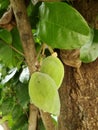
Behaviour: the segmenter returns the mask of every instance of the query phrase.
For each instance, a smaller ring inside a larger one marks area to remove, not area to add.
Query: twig
[[[10,48],[19,54],[24,57],[25,55],[14,47],[14,46],[8,44],[4,42],[1,42],[5,44]]]
[[[9,47],[19,54],[24,57],[24,54],[11,45],[9,45]]]

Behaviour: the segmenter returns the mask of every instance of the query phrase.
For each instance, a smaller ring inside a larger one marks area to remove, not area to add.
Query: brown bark
[[[76,68],[72,67],[65,65],[65,76],[61,87],[59,91],[61,102],[61,110],[58,123],[58,130],[98,130],[98,58],[96,61],[88,64],[83,64],[83,62],[81,66],[77,71],[77,66]],[[74,6],[78,9],[88,22],[90,25],[96,28],[98,27],[97,20],[96,22],[96,17],[98,14],[98,1],[96,0],[75,0],[74,2]],[[60,56],[63,62],[64,52],[61,51]],[[66,55],[66,50],[65,52],[65,57]]]
[[[83,64],[80,69],[83,79],[82,80],[79,74],[78,74],[76,69],[68,66],[65,66],[65,76],[64,81],[60,90],[61,105],[61,113],[59,119],[59,126],[58,130],[97,130],[98,128],[98,83],[97,79],[98,75],[98,60],[97,60],[93,63],[87,64]],[[93,68],[94,66],[94,70]]]
[[[91,26],[92,26],[97,29],[98,29],[98,0],[77,0],[79,1],[75,0],[74,3],[73,2],[75,8],[81,13]]]

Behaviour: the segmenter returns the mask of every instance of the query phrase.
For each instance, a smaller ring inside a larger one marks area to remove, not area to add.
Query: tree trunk
[[[96,61],[88,64],[84,64],[82,63],[81,67],[78,69],[74,67],[71,67],[65,64],[64,63],[65,71],[65,76],[61,87],[59,90],[60,97],[61,101],[61,110],[60,115],[58,121],[58,130],[98,130],[98,58]],[[96,28],[98,28],[98,22],[96,18],[98,14],[98,1],[96,0],[75,0],[73,3],[75,8],[77,8],[82,15],[83,15],[90,25]],[[63,61],[64,61],[62,54],[64,57],[64,53],[66,56],[66,51],[61,51],[60,56]]]

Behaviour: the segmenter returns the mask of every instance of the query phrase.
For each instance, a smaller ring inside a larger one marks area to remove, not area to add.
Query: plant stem
[[[24,57],[24,54],[11,45],[9,47],[19,54]]]
[[[36,72],[36,65],[35,67],[36,59],[36,54],[35,45],[32,33],[32,30],[30,24],[28,20],[26,9],[26,7],[24,1],[25,0],[10,0],[11,6],[13,10],[15,16],[17,27],[19,31],[20,37],[22,44],[24,52],[25,58],[31,75],[35,70]],[[37,123],[38,113],[38,109],[32,104],[30,104],[29,109],[29,125],[28,130],[36,130],[37,128]],[[48,117],[48,121],[46,118],[43,118],[44,121],[43,121],[46,127],[48,125],[50,128],[52,123],[53,124],[51,117],[49,113],[42,113],[42,116]],[[54,130],[55,129],[51,129],[49,130]],[[50,129],[46,129],[48,130]]]
[[[17,27],[19,31],[20,37],[22,44],[24,52],[25,58],[31,75],[36,69],[35,65],[36,61],[36,53],[34,41],[32,34],[30,23],[29,24],[28,19],[25,5],[24,0],[10,0],[11,6],[13,10],[15,16]],[[32,104],[30,104],[29,109],[29,125],[28,130],[36,130],[37,126],[37,125],[38,109]]]

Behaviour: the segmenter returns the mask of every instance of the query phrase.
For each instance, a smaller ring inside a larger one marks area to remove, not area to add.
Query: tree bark
[[[59,90],[60,97],[61,101],[61,110],[60,115],[58,121],[58,130],[98,130],[98,58],[97,60],[93,62],[88,64],[82,64],[78,71],[77,68],[69,66],[65,64],[64,63],[65,69],[65,76],[61,87]],[[98,23],[96,19],[96,18],[98,14],[98,1],[96,0],[74,0],[73,5],[74,3],[74,7],[78,9],[81,14],[83,15],[90,25],[96,28],[98,28]],[[64,57],[64,52],[59,54],[61,55],[60,56],[63,61],[62,53]],[[66,51],[65,54],[66,56]]]

